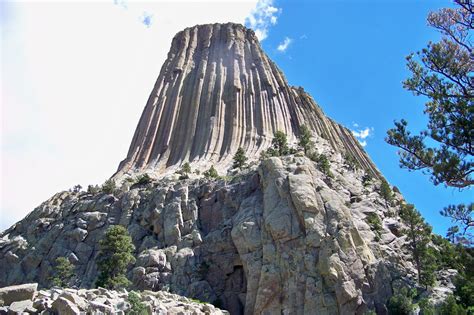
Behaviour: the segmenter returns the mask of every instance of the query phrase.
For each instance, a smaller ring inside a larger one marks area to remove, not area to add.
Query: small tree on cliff
[[[54,274],[52,278],[51,279],[54,286],[65,287],[69,284],[74,274],[74,270],[75,268],[66,257],[58,257],[55,261],[56,264],[54,268]]]
[[[241,169],[245,167],[247,159],[248,159],[245,154],[245,152],[240,146],[233,158],[234,162],[232,167],[237,168]]]
[[[109,194],[113,194],[116,189],[116,184],[114,180],[110,179],[103,184],[101,188],[103,192]]]
[[[413,261],[417,269],[418,277],[418,282],[422,285],[429,286],[433,284],[435,279],[434,273],[435,269],[435,257],[432,249],[428,246],[431,240],[431,227],[425,223],[422,217],[412,204],[401,204],[400,217],[407,227],[403,232],[407,237],[409,243],[409,247]]]
[[[385,201],[386,203],[386,207],[392,201],[393,197],[393,193],[388,182],[384,179],[382,179],[380,187],[380,194]]]
[[[313,148],[314,144],[311,140],[311,133],[309,129],[306,125],[302,125],[300,128],[299,142],[299,146],[303,149],[305,154],[309,154],[307,153]]]
[[[181,170],[183,174],[187,175],[187,174],[191,173],[191,168],[189,163],[187,162],[185,163],[184,163]]]
[[[288,154],[289,153],[289,149],[288,145],[287,136],[284,132],[280,131],[277,131],[274,136],[273,140],[272,141],[272,148],[269,150],[271,155],[276,156],[283,156]]]
[[[204,176],[207,178],[212,178],[216,179],[219,178],[219,175],[217,171],[214,167],[215,166],[211,166],[210,169],[204,172]]]
[[[130,281],[126,278],[126,273],[128,265],[135,262],[133,254],[135,247],[132,242],[132,240],[126,228],[120,225],[114,225],[109,228],[105,234],[104,238],[99,243],[100,249],[97,260],[99,275],[95,285],[109,289],[117,289],[126,287],[130,285]]]

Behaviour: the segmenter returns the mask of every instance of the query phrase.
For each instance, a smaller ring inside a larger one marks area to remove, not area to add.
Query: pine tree
[[[439,213],[442,215],[451,219],[453,223],[458,224],[452,227],[448,230],[453,241],[458,241],[466,246],[470,246],[474,245],[474,237],[471,232],[474,228],[474,220],[473,216],[474,212],[474,203],[467,204],[451,205],[445,208]]]
[[[213,179],[219,178],[219,175],[217,171],[214,167],[215,166],[211,166],[209,170],[204,172],[204,176],[207,178],[215,178]]]
[[[311,140],[311,133],[309,129],[306,125],[302,125],[300,128],[299,142],[299,146],[303,149],[305,154],[306,154],[313,148],[314,144]]]
[[[111,194],[116,190],[116,185],[114,180],[110,179],[103,184],[101,188],[104,193]]]
[[[326,175],[330,177],[332,177],[333,176],[330,170],[330,163],[328,157],[324,154],[320,154],[317,158],[317,165],[319,170],[320,170]]]
[[[380,194],[382,197],[386,202],[386,206],[392,201],[393,197],[393,193],[390,187],[390,186],[385,179],[382,179],[380,187]]]
[[[288,143],[287,140],[287,136],[284,132],[280,131],[277,131],[274,136],[273,140],[272,141],[272,148],[273,150],[271,151],[272,155],[281,156],[287,155],[289,151]]]
[[[417,269],[418,281],[421,285],[429,286],[433,284],[434,280],[434,271],[436,266],[433,263],[435,260],[433,256],[434,254],[428,246],[431,240],[431,227],[425,223],[422,217],[412,204],[401,204],[400,217],[407,227],[403,232],[407,237],[412,258]]]
[[[104,238],[99,241],[100,249],[97,260],[99,275],[95,285],[110,289],[117,289],[126,287],[130,285],[130,281],[126,278],[126,273],[128,265],[135,262],[133,254],[135,247],[132,242],[132,240],[126,228],[120,225],[114,225],[109,228],[105,234]]]
[[[66,257],[58,257],[55,261],[56,264],[54,268],[54,275],[51,279],[54,286],[64,287],[68,286],[68,285],[72,278],[74,274],[74,270],[75,268]]]
[[[187,162],[185,163],[184,163],[181,170],[182,170],[183,174],[187,175],[187,174],[191,173],[191,168],[189,163]]]
[[[233,168],[238,168],[242,170],[245,167],[247,159],[245,152],[241,147],[239,147],[233,159],[234,161]]]
[[[473,49],[470,33],[474,30],[474,5],[472,0],[454,0],[458,7],[441,9],[437,12],[432,12],[428,17],[428,24],[442,33],[441,41],[436,43],[430,43],[422,51],[407,57],[407,66],[411,73],[411,77],[404,81],[404,87],[416,95],[423,95],[428,99],[424,111],[428,116],[427,130],[422,131],[419,135],[412,135],[407,129],[408,123],[404,120],[395,123],[395,128],[388,130],[387,143],[399,147],[400,163],[401,167],[411,170],[421,170],[429,174],[435,185],[442,183],[450,187],[464,188],[474,184],[472,176],[474,169],[473,155],[474,151],[473,141],[474,133],[474,87],[472,76],[474,66],[472,57]]]

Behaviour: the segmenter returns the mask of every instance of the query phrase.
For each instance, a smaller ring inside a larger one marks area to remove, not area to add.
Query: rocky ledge
[[[54,288],[37,291],[38,283],[32,283],[0,288],[0,309],[0,314],[87,314],[125,314],[138,313],[132,306],[129,292],[125,290],[119,291],[107,290],[103,288],[93,289],[70,289]],[[147,314],[230,314],[226,311],[223,311],[209,304],[163,291],[154,292],[150,291],[144,291],[136,294],[137,302],[141,304]]]

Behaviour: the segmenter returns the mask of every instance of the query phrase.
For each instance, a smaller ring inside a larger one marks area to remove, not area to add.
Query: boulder
[[[77,315],[81,314],[80,310],[79,310],[78,306],[69,300],[63,297],[59,297],[53,302],[52,307],[52,309],[56,312],[62,315],[62,314],[67,315]]]
[[[8,309],[8,314],[22,314],[28,311],[29,312],[35,312],[35,310],[33,307],[33,301],[31,300],[25,300],[21,301],[16,301],[12,303],[11,304]]]
[[[35,297],[37,291],[38,283],[30,283],[28,284],[17,285],[6,287],[0,288],[0,300],[4,302],[2,303],[7,306],[14,302],[18,301],[31,300]]]

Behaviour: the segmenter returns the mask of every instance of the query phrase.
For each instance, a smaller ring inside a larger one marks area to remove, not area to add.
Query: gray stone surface
[[[0,286],[36,281],[43,287],[49,287],[56,257],[65,256],[75,267],[74,285],[81,288],[92,288],[97,276],[98,243],[111,225],[120,224],[128,229],[136,248],[136,263],[127,270],[134,289],[147,290],[141,295],[150,313],[188,313],[182,308],[190,306],[197,312],[220,312],[208,304],[193,304],[187,299],[162,292],[167,291],[212,303],[235,314],[362,314],[368,310],[382,309],[391,295],[394,278],[409,282],[416,278],[416,271],[409,259],[398,213],[402,195],[396,194],[394,204],[387,204],[378,193],[381,175],[350,131],[329,119],[303,89],[290,87],[281,73],[263,52],[253,32],[235,24],[215,24],[189,28],[177,34],[139,123],[127,156],[114,176],[119,188],[111,194],[64,191],[56,194],[36,208],[25,218],[0,235],[0,267]],[[64,309],[73,314],[77,311],[98,312],[127,311],[125,293],[102,290],[71,290],[52,289],[40,291],[32,305],[39,310]],[[318,165],[298,151],[289,156],[258,159],[260,153],[269,147],[275,130],[287,132],[293,147],[301,124],[306,124],[311,130],[316,152],[328,156],[332,177],[319,170]],[[231,169],[233,155],[240,146],[250,159],[249,167],[242,171]],[[438,302],[452,290],[446,274],[439,282],[444,285],[433,292]],[[184,180],[174,173],[184,161],[190,161],[194,173]],[[368,213],[376,214],[382,221],[381,231],[373,231],[367,220]],[[207,179],[201,174],[213,164],[224,178]],[[134,184],[135,176],[147,172],[154,178],[149,184]],[[373,174],[373,183],[365,186],[361,183],[365,173]]]
[[[14,302],[19,301],[28,300],[32,300],[36,293],[37,287],[37,283],[27,283],[29,284],[24,284],[12,286],[8,287],[0,288],[0,301],[2,301],[4,305],[9,305]],[[2,268],[7,274],[9,268]],[[11,267],[3,263],[4,267]]]
[[[317,136],[325,139],[332,148],[351,156],[374,176],[379,173],[350,131],[325,116],[321,109],[302,88],[290,86],[282,73],[263,51],[253,31],[236,23],[200,25],[188,28],[178,33],[173,39],[170,50],[141,117],[127,155],[120,165],[115,178],[145,170],[154,176],[175,169],[188,160],[193,167],[205,170],[212,165],[224,173],[232,164],[233,157],[239,147],[244,149],[252,162],[259,158],[260,153],[270,146],[274,133],[279,130],[287,134],[290,142],[295,142],[301,125],[306,125],[314,131]]]
[[[13,302],[10,306],[0,308],[0,313],[11,314],[22,314],[26,313],[35,314],[53,314],[68,315],[91,314],[128,314],[131,310],[131,306],[128,300],[129,293],[125,290],[121,291],[107,290],[101,288],[88,290],[82,289],[63,289],[56,288],[52,289],[39,291],[33,300],[26,300]],[[208,304],[166,292],[157,292],[145,291],[143,292],[136,292],[141,302],[147,305],[150,314],[193,314],[224,315],[229,313]]]

